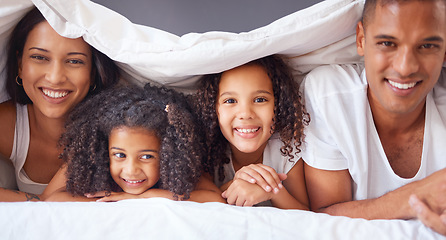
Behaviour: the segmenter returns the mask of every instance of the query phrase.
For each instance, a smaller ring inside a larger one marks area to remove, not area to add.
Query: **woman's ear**
[[[356,28],[356,40],[357,52],[360,56],[364,56],[365,38],[365,30],[362,22],[360,21],[359,21]]]

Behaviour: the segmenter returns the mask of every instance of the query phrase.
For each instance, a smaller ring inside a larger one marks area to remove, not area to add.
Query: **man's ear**
[[[360,56],[364,56],[365,38],[365,31],[363,25],[363,24],[360,20],[357,24],[356,31],[356,40],[357,52]]]

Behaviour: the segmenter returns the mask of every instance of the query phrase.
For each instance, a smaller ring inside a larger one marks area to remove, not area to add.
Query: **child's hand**
[[[283,187],[281,182],[287,178],[286,174],[281,173],[279,174],[272,168],[263,164],[252,164],[243,167],[235,173],[234,179],[241,179],[246,181],[250,183],[255,183],[265,190],[267,192],[271,192],[278,193]]]
[[[84,195],[88,198],[99,198],[99,199],[95,201],[99,202],[113,202],[128,199],[132,199],[139,198],[139,195],[130,194],[125,192],[119,192],[101,191],[103,192],[99,192],[92,194],[86,194]]]
[[[272,198],[273,194],[272,192],[265,192],[260,186],[256,184],[252,184],[244,180],[240,179],[234,179],[232,183],[227,190],[222,193],[222,197],[227,199],[227,203],[232,205],[241,206],[252,206],[261,202],[269,200]]]

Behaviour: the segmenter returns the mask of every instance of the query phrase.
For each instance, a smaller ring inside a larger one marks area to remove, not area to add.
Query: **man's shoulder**
[[[444,67],[443,67],[438,81],[433,90],[434,96],[433,96],[437,103],[446,104],[446,68]]]

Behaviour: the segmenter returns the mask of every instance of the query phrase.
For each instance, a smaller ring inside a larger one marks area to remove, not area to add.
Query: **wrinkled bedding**
[[[292,65],[298,79],[315,67],[323,64],[360,62],[355,49],[355,25],[361,14],[363,2],[352,0],[328,0],[284,17],[264,27],[241,33],[219,32],[193,33],[179,36],[147,26],[133,24],[123,16],[107,8],[86,0],[2,0],[0,7],[0,49],[4,49],[5,41],[13,27],[32,5],[36,5],[59,34],[71,38],[82,37],[90,44],[116,61],[127,79],[141,85],[151,81],[187,91],[193,90],[193,85],[199,75],[223,71],[257,58],[276,53],[284,54]],[[216,203],[177,202],[160,198],[140,200],[129,200],[112,203],[56,203],[34,202],[0,203],[0,239],[213,239],[393,239],[443,239],[438,235],[416,220],[369,220],[338,217],[298,210],[282,210],[266,207],[243,208]],[[8,99],[4,89],[4,75],[0,75],[0,102]],[[6,59],[0,57],[0,66],[2,70]],[[6,175],[0,171],[0,177]]]

